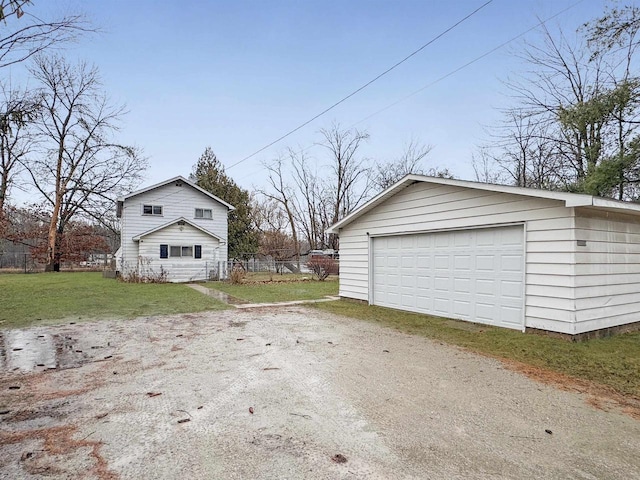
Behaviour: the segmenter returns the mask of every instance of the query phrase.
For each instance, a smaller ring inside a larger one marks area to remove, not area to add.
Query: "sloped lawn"
[[[104,278],[101,273],[94,272],[78,273],[63,273],[13,274],[0,275],[0,328],[12,328],[29,326],[40,323],[54,323],[61,320],[83,320],[101,318],[133,318],[139,316],[182,313],[229,308],[221,302],[206,296],[184,285],[176,284],[132,284]]]

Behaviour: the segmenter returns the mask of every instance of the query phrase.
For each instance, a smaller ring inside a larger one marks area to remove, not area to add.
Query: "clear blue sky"
[[[115,102],[125,103],[130,113],[124,119],[120,140],[143,148],[151,164],[145,184],[155,183],[175,175],[187,176],[205,147],[211,146],[224,165],[230,166],[305,121],[376,76],[481,5],[487,0],[357,1],[342,0],[304,1],[156,1],[144,0],[84,1],[58,0],[53,7],[43,0],[36,0],[27,10],[37,15],[50,16],[50,12],[84,12],[103,32],[65,50],[68,57],[86,59],[100,67],[105,89]],[[483,128],[499,121],[496,108],[509,103],[502,81],[524,69],[512,53],[522,47],[522,39],[357,126],[371,135],[361,154],[372,159],[386,160],[398,156],[411,138],[435,146],[424,166],[448,168],[459,178],[472,179],[471,155],[487,138]],[[227,172],[245,189],[263,185],[265,174],[259,162],[275,157],[287,147],[307,147],[319,140],[318,130],[336,121],[348,127],[461,66],[538,23],[537,17],[546,18],[574,4],[577,0],[495,0],[469,20],[348,101],[285,140]],[[578,25],[603,13],[605,0],[584,0],[551,22],[572,33]],[[316,147],[306,152],[321,163],[323,152]],[[532,31],[524,39],[535,42],[539,35]]]

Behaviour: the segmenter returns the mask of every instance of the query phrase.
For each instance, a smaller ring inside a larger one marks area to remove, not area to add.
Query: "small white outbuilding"
[[[408,175],[333,226],[328,232],[340,235],[340,296],[366,301],[370,304],[521,330],[536,329],[577,336],[589,332],[640,325],[640,205],[585,195],[414,175]]]

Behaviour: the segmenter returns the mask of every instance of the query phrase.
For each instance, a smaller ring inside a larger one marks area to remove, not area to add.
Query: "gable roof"
[[[118,201],[124,201],[138,195],[152,190],[166,185],[175,182],[180,181],[185,184],[193,188],[203,194],[220,203],[225,206],[229,210],[235,210],[235,207],[216,196],[198,186],[185,178],[181,176],[177,176],[170,179],[166,180],[162,182],[130,193],[118,199]]]
[[[328,229],[327,233],[339,233],[339,229],[343,228],[402,190],[416,183],[428,183],[453,186],[493,192],[556,200],[564,202],[566,207],[578,207],[587,206],[605,210],[622,212],[640,216],[640,204],[609,199],[583,194],[544,190],[529,188],[485,183],[419,175],[409,174],[388,188],[377,195]]]
[[[226,242],[222,238],[218,236],[198,225],[190,221],[184,217],[180,217],[166,223],[153,228],[132,238],[133,241],[139,241],[144,237],[166,228],[175,224],[182,222],[189,225],[194,228],[214,238],[215,238],[221,242]]]

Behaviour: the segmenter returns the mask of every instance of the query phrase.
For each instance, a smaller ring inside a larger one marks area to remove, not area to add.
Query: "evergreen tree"
[[[258,233],[252,221],[249,192],[236,184],[234,180],[225,173],[224,167],[211,148],[207,147],[195,165],[190,179],[200,187],[235,207],[235,210],[229,213],[228,232],[228,245],[229,257],[236,259],[246,259],[258,251]]]

